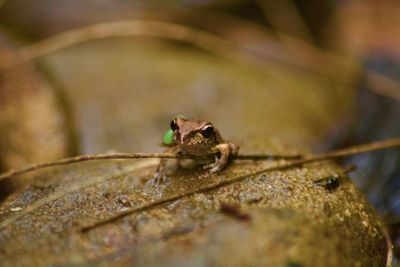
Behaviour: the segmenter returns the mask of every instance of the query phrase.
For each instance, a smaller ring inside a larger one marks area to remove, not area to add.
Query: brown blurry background
[[[212,0],[138,1],[2,0],[0,5],[0,67],[4,70],[0,76],[0,165],[3,170],[84,153],[161,151],[160,140],[172,117],[179,114],[212,121],[227,139],[234,140],[247,152],[292,148],[302,151],[322,151],[400,135],[400,3],[396,1],[271,1]],[[358,168],[354,175],[355,182],[383,216],[395,226],[400,212],[400,151],[392,150],[351,158],[346,163],[355,163]],[[15,52],[22,65],[14,66],[12,56]],[[398,228],[393,227],[394,239],[397,235]],[[70,36],[59,35],[74,30]],[[43,41],[54,37],[53,42]]]

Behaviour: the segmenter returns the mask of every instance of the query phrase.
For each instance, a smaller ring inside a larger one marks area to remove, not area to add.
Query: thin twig
[[[387,226],[383,226],[382,228],[382,232],[385,238],[387,249],[386,266],[387,267],[391,267],[393,263],[393,252],[394,248],[392,240],[390,236],[389,230],[388,230]]]
[[[371,71],[367,71],[366,74],[366,79],[368,83],[369,86],[367,88],[368,90],[380,95],[381,95],[400,101],[400,82],[397,80],[381,74]]]
[[[120,37],[133,37],[131,36],[162,38],[179,41],[183,41],[211,52],[230,60],[238,60],[257,67],[265,67],[266,61],[248,52],[244,48],[240,48],[234,41],[226,39],[214,34],[184,25],[168,22],[149,20],[129,20],[127,21],[120,21],[100,23],[79,28],[61,33],[22,48],[13,52],[0,54],[0,71],[8,71],[20,65],[57,51],[82,43],[100,39]],[[340,57],[336,54],[332,54],[322,50],[306,42],[281,33],[280,36],[285,36],[285,42],[290,43],[293,51],[301,51],[290,57],[268,58],[277,62],[289,64],[330,77],[347,82],[348,78],[343,70],[345,66],[351,70],[360,68],[356,61],[346,58]],[[306,59],[299,58],[300,55]],[[346,71],[352,74],[353,71]]]
[[[105,160],[112,160],[135,159],[157,158],[178,159],[206,159],[213,158],[214,154],[204,156],[184,155],[178,155],[162,153],[136,153],[132,154],[128,153],[117,153],[113,154],[92,154],[62,159],[58,161],[44,163],[31,165],[17,170],[11,170],[5,173],[0,175],[0,181],[7,179],[11,177],[46,168],[70,164],[75,163],[88,161]],[[259,154],[254,155],[246,154],[247,155],[242,154],[235,157],[236,160],[262,160],[285,159],[297,159],[301,157],[299,154],[287,155]]]
[[[338,81],[348,84],[351,79],[354,79],[354,75],[359,72],[362,67],[355,58],[343,57],[336,53],[333,53],[319,48],[314,45],[314,39],[302,16],[293,0],[275,1],[256,0],[255,2],[260,8],[266,19],[271,25],[279,41],[286,49],[287,54],[290,59],[289,63],[301,68],[308,70],[323,76],[331,77]]]
[[[356,170],[357,170],[357,166],[353,164],[343,167],[343,173],[347,174],[352,172]]]
[[[293,0],[268,1],[262,0],[256,0],[255,2],[260,8],[264,16],[276,31],[279,35],[280,32],[285,32],[290,35],[299,36],[303,39],[311,43],[313,39],[312,35],[297,7]]]
[[[273,154],[241,154],[237,155],[232,159],[237,160],[278,160],[282,159],[291,160],[298,159],[302,158],[302,155],[298,154]]]
[[[10,54],[5,54],[0,65],[0,71],[4,70],[8,70],[22,64],[53,52],[78,44],[94,40],[114,37],[141,36],[164,38],[187,42],[222,56],[234,59],[246,59],[254,62],[254,57],[251,57],[247,54],[243,53],[230,41],[215,35],[183,25],[168,22],[145,20],[132,20],[130,21],[122,21],[102,23],[91,25],[62,33],[22,48]]]
[[[85,226],[80,229],[81,232],[86,232],[98,227],[104,225],[114,222],[129,215],[175,201],[182,198],[191,196],[195,194],[208,192],[228,185],[234,183],[259,175],[266,172],[276,171],[301,166],[304,164],[349,156],[357,154],[396,147],[400,147],[400,137],[381,141],[375,142],[334,151],[325,153],[304,159],[296,160],[279,165],[266,168],[247,174],[235,177],[235,178],[206,186],[202,188],[163,199],[155,201],[141,207],[129,209],[111,217],[97,222],[91,225]]]

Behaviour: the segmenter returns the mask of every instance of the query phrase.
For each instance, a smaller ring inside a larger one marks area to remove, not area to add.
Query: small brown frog
[[[235,144],[230,142],[224,142],[219,133],[210,122],[198,120],[188,119],[183,116],[178,116],[170,122],[170,127],[171,129],[166,132],[163,138],[163,145],[168,147],[165,152],[168,153],[198,156],[206,156],[211,154],[215,154],[214,162],[203,166],[204,169],[208,169],[210,173],[215,173],[220,171],[226,166],[230,159],[238,154],[239,147]],[[155,175],[156,179],[159,180],[164,176],[164,170],[167,160],[168,159],[161,159]]]

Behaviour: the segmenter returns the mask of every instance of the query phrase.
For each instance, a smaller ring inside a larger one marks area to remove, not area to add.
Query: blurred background
[[[237,142],[244,152],[294,151],[315,152],[330,150],[400,135],[400,1],[351,0],[345,1],[258,0],[252,1],[228,0],[134,1],[1,0],[0,6],[0,170],[5,170],[79,154],[113,152],[149,152],[160,151],[161,134],[167,129],[171,118],[180,114],[213,122],[225,138]],[[399,218],[400,212],[400,153],[398,149],[357,156],[342,163],[358,166],[352,178],[391,227],[393,239],[400,246]]]

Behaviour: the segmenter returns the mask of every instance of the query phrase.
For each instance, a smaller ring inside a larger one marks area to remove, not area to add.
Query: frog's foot
[[[216,171],[211,171],[216,168],[217,168],[217,166],[219,162],[219,157],[215,156],[214,162],[209,164],[203,165],[203,169],[207,169],[208,170],[212,173],[218,172],[218,170]],[[224,167],[219,168],[221,169]]]
[[[154,174],[154,178],[151,181],[152,184],[157,185],[164,184],[167,180],[167,176],[162,172],[157,172]]]
[[[165,182],[166,178],[165,173],[165,169],[167,161],[168,160],[164,158],[162,159],[161,159],[156,171],[154,175],[153,183],[156,184],[160,184]]]
[[[223,143],[215,146],[213,150],[215,151],[213,152],[219,152],[219,157],[216,157],[215,162],[211,164],[207,165],[204,166],[205,169],[209,169],[210,173],[215,173],[219,172],[224,168],[225,168],[228,163],[230,159],[238,154],[239,147],[235,144],[231,143]]]
[[[165,183],[167,179],[168,178],[164,175],[159,175],[161,176],[156,176],[152,179],[151,183],[155,185],[160,185]]]

